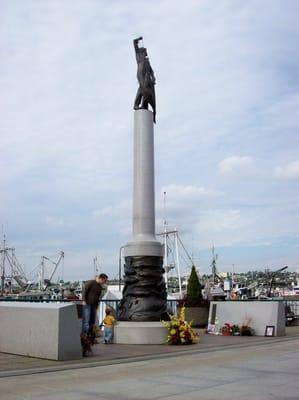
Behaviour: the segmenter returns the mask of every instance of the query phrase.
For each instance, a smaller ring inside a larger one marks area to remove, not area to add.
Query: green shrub
[[[188,280],[187,289],[187,293],[182,299],[178,301],[178,306],[181,307],[185,306],[186,307],[209,307],[209,301],[204,299],[203,300],[202,292],[202,288],[194,265],[193,264],[190,276]]]
[[[190,301],[198,300],[202,300],[202,288],[194,265],[193,264],[190,276],[188,280],[187,289],[187,296]]]

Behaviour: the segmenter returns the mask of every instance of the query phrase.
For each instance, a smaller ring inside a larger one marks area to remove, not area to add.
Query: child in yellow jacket
[[[111,310],[112,309],[107,308],[105,311],[105,317],[103,321],[104,327],[104,343],[107,344],[112,343],[113,339],[113,327],[116,321],[115,317],[112,315]]]

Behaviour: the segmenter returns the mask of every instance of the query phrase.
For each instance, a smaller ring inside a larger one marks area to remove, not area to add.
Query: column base
[[[136,344],[145,345],[162,344],[166,344],[168,332],[166,327],[160,322],[133,322],[121,321],[116,324],[114,328],[114,338],[113,342],[119,344]]]
[[[154,256],[134,256],[130,257],[125,257],[125,276],[124,278],[125,284],[123,292],[123,297],[120,303],[118,311],[118,321],[159,321],[166,317],[167,305],[167,293],[163,275],[164,271],[162,266],[163,258]]]
[[[131,242],[127,243],[127,244],[124,248],[124,253],[125,257],[144,256],[164,257],[163,256],[163,249],[162,245],[159,241],[155,240],[134,240]]]

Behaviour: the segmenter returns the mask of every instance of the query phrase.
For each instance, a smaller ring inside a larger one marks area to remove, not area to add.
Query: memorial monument
[[[133,41],[137,64],[137,77],[139,85],[134,104],[134,178],[133,201],[133,239],[124,247],[125,269],[123,297],[120,304],[118,316],[119,321],[143,322],[148,321],[159,321],[165,316],[167,304],[167,296],[163,273],[163,256],[162,245],[155,237],[155,201],[154,158],[154,122],[156,122],[155,77],[151,67],[146,48],[139,46],[142,36]],[[151,105],[152,111],[147,108]]]

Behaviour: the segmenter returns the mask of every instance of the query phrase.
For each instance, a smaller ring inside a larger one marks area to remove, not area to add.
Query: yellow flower
[[[185,320],[185,307],[182,307],[180,310],[180,312],[179,319],[183,321]]]
[[[192,320],[189,324],[185,319],[185,309],[183,306],[178,317],[174,315],[170,316],[170,321],[161,321],[166,328],[167,326],[168,330],[167,343],[172,344],[176,343],[187,344],[195,343],[199,340],[198,335],[192,328]]]

